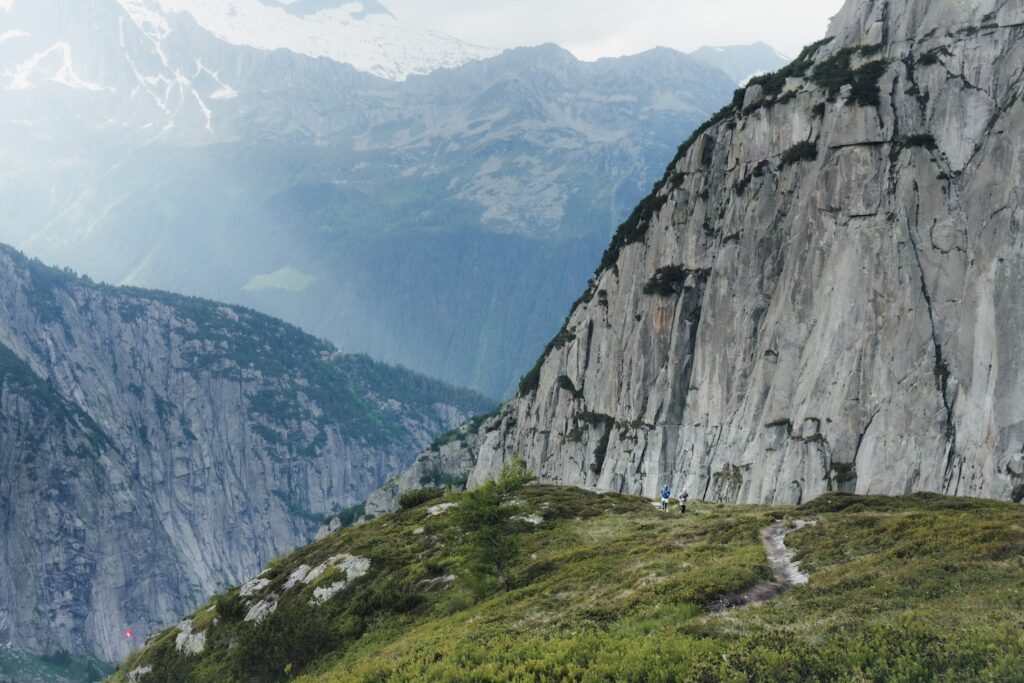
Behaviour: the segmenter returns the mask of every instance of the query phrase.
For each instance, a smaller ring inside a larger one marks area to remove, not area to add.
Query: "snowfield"
[[[337,4],[306,13],[298,13],[287,5],[273,5],[257,0],[118,0],[140,28],[149,33],[162,22],[154,15],[154,7],[164,14],[182,12],[189,13],[201,27],[228,43],[265,50],[284,49],[314,57],[325,57],[386,79],[401,81],[414,74],[425,74],[440,68],[450,68],[498,54],[498,50],[472,45],[441,33],[405,24],[378,5],[340,0]]]

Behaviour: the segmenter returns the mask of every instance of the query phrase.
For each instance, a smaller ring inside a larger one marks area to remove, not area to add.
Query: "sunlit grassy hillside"
[[[601,681],[1024,680],[1024,508],[1018,505],[920,495],[899,499],[829,496],[798,508],[736,507],[697,503],[684,516],[675,508],[665,515],[643,499],[532,485],[515,494],[513,560],[504,583],[467,576],[463,570],[480,554],[464,532],[457,507],[439,511],[437,504],[460,502],[459,496],[440,499],[335,534],[273,563],[262,576],[266,584],[242,600],[236,588],[193,615],[191,629],[206,634],[202,654],[189,655],[177,649],[178,627],[161,633],[122,667],[114,680],[125,681],[130,671],[153,670],[139,681],[406,681]],[[717,610],[723,596],[734,595],[771,578],[759,532],[776,521],[818,520],[786,537],[811,581],[761,605]],[[256,625],[242,621],[253,604],[280,595],[276,610]],[[317,599],[342,586],[319,606]]]

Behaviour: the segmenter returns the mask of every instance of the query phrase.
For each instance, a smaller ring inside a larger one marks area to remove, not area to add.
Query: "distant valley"
[[[491,407],[482,397],[367,358],[340,354],[332,345],[255,311],[156,291],[101,286],[33,261],[0,245],[0,527],[3,531],[0,559],[0,641],[34,653],[89,653],[114,662],[140,643],[124,637],[126,628],[142,637],[215,590],[248,577],[269,559],[312,539],[324,519],[362,501],[371,490],[406,465],[434,436]]]
[[[260,13],[229,35],[210,13],[181,0],[14,1],[0,16],[0,89],[0,151],[10,162],[0,177],[0,238],[43,259],[112,283],[162,288],[239,303],[282,317],[351,351],[361,351],[497,397],[509,395],[587,280],[610,235],[661,172],[680,139],[730,99],[737,81],[717,67],[748,75],[781,66],[782,58],[765,45],[690,56],[666,49],[585,64],[553,45],[511,50],[495,57],[452,40],[423,55],[423,65],[386,52],[375,65],[356,55],[363,71],[317,53],[260,49]],[[345,31],[365,30],[370,37],[395,21],[380,8],[351,15]],[[288,19],[304,34],[324,30],[324,15],[302,11],[331,3],[298,3]],[[456,67],[412,76],[439,64]]]
[[[589,279],[612,233],[662,173],[681,139],[732,99],[738,83],[786,62],[766,44],[701,50],[690,56],[663,47],[629,57],[583,62],[552,44],[498,51],[405,24],[376,2],[240,0],[6,0],[0,10],[0,243],[0,286],[0,529],[0,674],[44,680],[55,670],[87,679],[215,592],[250,578],[267,560],[310,541],[330,519],[334,527],[360,518],[368,495],[413,465],[417,453],[456,449],[459,425],[481,426],[500,398],[510,396]]]

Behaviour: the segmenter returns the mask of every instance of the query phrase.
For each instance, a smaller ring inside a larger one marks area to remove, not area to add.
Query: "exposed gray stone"
[[[176,638],[176,650],[184,653],[188,655],[197,655],[202,653],[205,648],[206,635],[205,631],[197,632],[193,630],[193,622],[187,618],[178,625],[179,632]]]
[[[763,101],[764,97],[762,85],[752,85],[746,89],[743,102],[743,106],[745,109],[758,104]]]
[[[879,52],[859,60],[886,59],[878,106],[860,106],[853,97],[826,105],[823,117],[811,113],[829,94],[809,80],[789,97],[714,125],[679,159],[660,188],[642,240],[622,248],[613,267],[602,269],[539,367],[537,388],[512,401],[454,450],[420,454],[415,471],[467,472],[470,486],[479,485],[517,454],[546,482],[653,496],[664,482],[697,498],[730,502],[800,503],[831,490],[887,495],[922,491],[1013,500],[1024,488],[1024,311],[1019,298],[1024,279],[1024,109],[1019,65],[1024,64],[1024,1],[849,0],[829,30],[835,41],[817,51],[818,63],[843,48],[879,40]],[[643,292],[658,269],[681,265],[697,276],[669,297]],[[819,157],[780,168],[779,156],[802,139],[816,142]],[[393,481],[392,501],[411,483],[409,473]],[[581,398],[561,389],[561,376],[569,377]],[[926,53],[940,56],[936,65],[918,61]]]
[[[466,418],[463,408],[440,403],[428,394],[415,408],[409,396],[370,394],[364,387],[348,386],[326,364],[348,362],[342,357],[320,357],[314,340],[291,327],[246,310],[161,294],[99,286],[34,264],[7,247],[0,247],[0,554],[0,641],[39,655],[54,652],[91,653],[111,663],[127,655],[134,643],[122,635],[129,626],[139,637],[172,624],[216,593],[251,576],[273,557],[309,542],[318,520],[355,503],[408,464],[432,437]],[[355,410],[337,410],[352,392],[391,424],[393,436],[376,439]],[[263,578],[244,592],[256,594],[267,587]]]
[[[278,603],[278,596],[272,592],[270,595],[256,603],[249,609],[244,619],[247,622],[259,623],[276,610]]]

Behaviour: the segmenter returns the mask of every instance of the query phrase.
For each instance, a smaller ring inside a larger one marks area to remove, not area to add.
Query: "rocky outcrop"
[[[324,517],[358,501],[404,466],[436,435],[488,405],[477,396],[359,356],[347,356],[295,328],[249,310],[156,292],[100,286],[30,261],[8,248],[0,249],[0,642],[37,654],[65,651],[96,654],[108,662],[121,658],[152,629],[172,623],[213,592],[251,576],[270,558],[310,541]],[[125,639],[125,628],[133,630],[136,640]]]
[[[619,230],[590,286],[513,400],[478,430],[462,457],[448,453],[446,462],[473,462],[465,472],[471,486],[496,472],[514,454],[522,454],[544,482],[651,495],[664,483],[714,501],[799,503],[829,491],[886,494],[926,491],[1017,500],[1024,498],[1024,311],[1018,295],[1024,275],[1024,114],[1020,66],[1024,61],[1024,1],[850,0],[833,22],[829,39],[810,47],[783,72],[757,79],[682,148],[662,181]]]
[[[482,443],[481,425],[493,418],[487,416],[473,421],[436,439],[427,450],[420,453],[409,468],[370,495],[365,504],[365,515],[375,517],[398,509],[401,493],[430,486],[439,486],[461,491],[466,487],[470,472],[475,463],[475,455]]]

